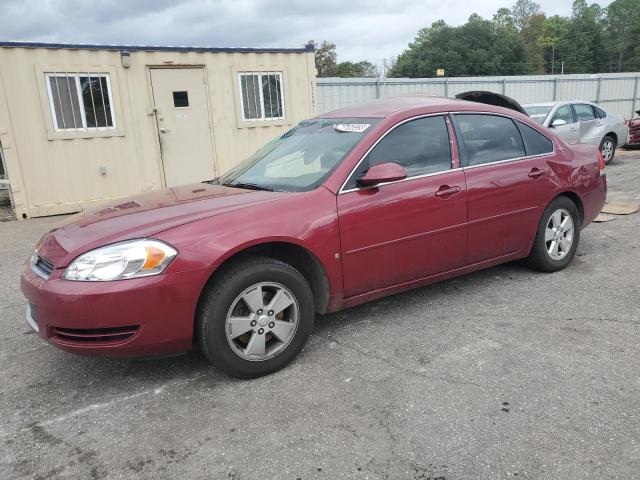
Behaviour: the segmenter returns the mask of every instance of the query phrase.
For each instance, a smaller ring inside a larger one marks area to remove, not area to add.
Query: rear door
[[[575,103],[573,107],[575,111],[579,126],[579,143],[595,144],[599,145],[601,140],[604,135],[604,122],[596,116],[592,106],[588,104]]]
[[[348,179],[337,198],[340,232],[345,296],[348,297],[426,277],[462,266],[465,262],[467,205],[464,175],[460,168],[453,168],[448,121],[443,115],[418,118],[399,124],[384,136],[364,158]],[[397,163],[407,170],[407,179],[370,188],[358,188],[355,181],[372,166],[380,163]]]
[[[555,187],[547,161],[553,158],[553,142],[534,128],[505,116],[473,113],[475,114],[455,114],[456,133],[460,147],[467,188],[468,208],[468,225],[467,264],[473,264],[519,253],[527,248],[537,227],[542,209]]]
[[[573,108],[569,105],[562,105],[553,114],[549,122],[549,126],[554,132],[557,135],[569,144],[575,144],[579,142],[579,126]],[[562,120],[567,123],[563,125],[553,126],[554,120]]]

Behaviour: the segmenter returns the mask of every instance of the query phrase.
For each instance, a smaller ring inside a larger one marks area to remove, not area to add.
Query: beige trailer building
[[[213,48],[113,46],[0,42],[0,150],[16,216],[22,218],[77,212],[97,203],[146,191],[214,178],[245,158],[260,146],[305,118],[313,116],[315,72],[313,45],[297,49]]]

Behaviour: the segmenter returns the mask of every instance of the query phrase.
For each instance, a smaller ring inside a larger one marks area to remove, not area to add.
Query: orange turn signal
[[[157,267],[161,265],[165,257],[165,252],[159,248],[152,246],[145,246],[146,254],[146,259],[142,267],[143,270],[152,269]]]

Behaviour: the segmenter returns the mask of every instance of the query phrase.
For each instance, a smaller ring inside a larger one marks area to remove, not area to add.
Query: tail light
[[[598,148],[598,166],[600,173],[600,175],[603,175],[606,167],[605,161],[602,153]]]

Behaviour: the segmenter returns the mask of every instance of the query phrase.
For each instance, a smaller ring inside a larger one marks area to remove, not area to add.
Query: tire
[[[545,272],[554,272],[565,268],[573,259],[579,243],[581,222],[578,210],[574,202],[565,196],[559,196],[550,203],[544,211],[538,227],[531,251],[527,259],[527,264],[534,269]],[[559,232],[556,226],[559,222],[561,225],[566,217],[571,218]],[[569,225],[572,226],[569,246],[561,239],[569,240]],[[556,253],[554,256],[554,240],[555,242]],[[549,233],[547,227],[551,227]]]
[[[606,135],[602,140],[599,147],[602,154],[605,160],[605,164],[609,164],[613,161],[615,154],[616,146],[617,146],[615,141],[610,135]]]
[[[229,376],[245,379],[258,377],[272,373],[288,365],[303,348],[312,330],[315,316],[314,299],[311,287],[304,277],[290,265],[270,257],[253,257],[233,264],[205,289],[199,305],[196,320],[196,332],[200,348],[205,358]],[[268,311],[269,304],[276,310],[290,303],[282,312]],[[237,334],[247,329],[247,333]]]

